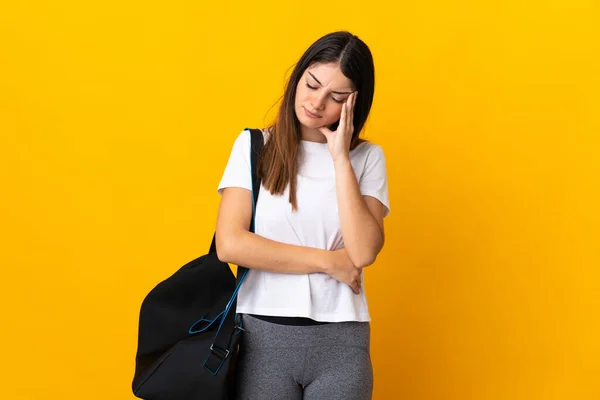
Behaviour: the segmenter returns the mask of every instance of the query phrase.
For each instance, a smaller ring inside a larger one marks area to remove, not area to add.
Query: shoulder
[[[251,133],[249,128],[244,128],[238,135],[235,140],[235,142],[241,145],[247,146],[249,147],[251,140]],[[270,132],[266,129],[260,129],[263,134],[263,137],[266,142]]]
[[[370,162],[377,161],[382,159],[385,160],[384,152],[382,146],[372,142],[366,141],[361,143],[355,148],[351,152],[352,157],[354,157]]]
[[[245,128],[240,132],[238,133],[234,141],[232,151],[238,152],[242,152],[245,154],[249,152],[251,143],[251,134],[249,129]]]
[[[250,131],[247,129],[243,129],[237,136],[235,140],[235,143],[238,144],[249,144],[250,142]]]

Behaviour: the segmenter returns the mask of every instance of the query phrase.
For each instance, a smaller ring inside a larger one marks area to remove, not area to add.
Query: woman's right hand
[[[325,272],[333,278],[342,283],[349,285],[355,294],[359,294],[362,284],[362,269],[355,266],[348,256],[344,247],[342,249],[330,251],[330,255]]]

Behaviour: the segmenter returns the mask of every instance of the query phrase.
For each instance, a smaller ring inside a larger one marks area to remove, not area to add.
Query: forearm
[[[349,159],[344,158],[334,161],[336,180],[336,189],[338,209],[345,249],[349,257],[356,266],[365,267],[373,263],[383,244],[383,235],[380,227],[368,208],[360,191],[356,176]]]
[[[228,238],[218,242],[222,244],[217,248],[218,258],[222,261],[249,268],[279,273],[299,274],[316,273],[326,273],[328,265],[328,259],[333,255],[329,251],[320,249],[286,244],[268,239],[245,230],[241,230],[234,232],[227,232]]]

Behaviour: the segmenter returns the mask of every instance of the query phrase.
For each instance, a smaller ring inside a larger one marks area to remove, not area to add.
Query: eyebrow
[[[319,85],[324,86],[321,83],[311,72],[307,71],[307,72]],[[332,93],[339,94],[350,94],[354,92],[350,91],[352,92],[346,92],[332,91]]]

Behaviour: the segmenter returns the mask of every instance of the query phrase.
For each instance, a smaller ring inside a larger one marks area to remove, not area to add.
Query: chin
[[[300,119],[300,124],[308,128],[315,129],[319,128],[323,126],[323,124],[317,120],[318,121],[312,120],[304,120]]]
[[[307,116],[302,115],[298,115],[298,113],[296,113],[296,117],[301,125],[305,127],[315,129],[321,126],[322,126],[318,120],[314,120],[306,117]]]

